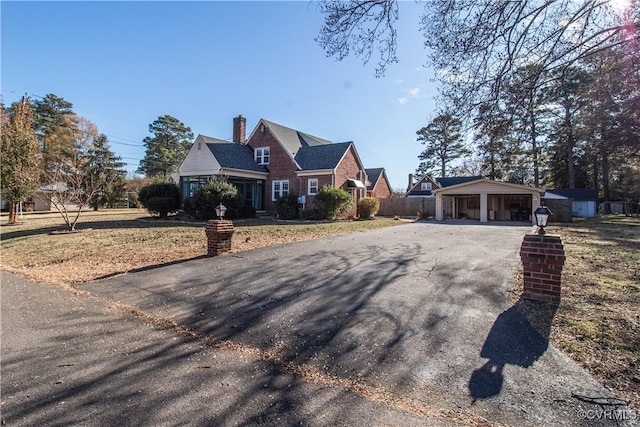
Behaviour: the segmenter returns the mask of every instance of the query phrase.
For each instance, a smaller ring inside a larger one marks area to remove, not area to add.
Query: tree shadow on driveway
[[[500,314],[494,323],[483,345],[480,356],[489,360],[484,365],[473,372],[469,381],[469,393],[474,402],[479,399],[487,399],[499,395],[503,387],[504,377],[503,372],[505,365],[509,364],[528,369],[548,350],[551,322],[557,309],[557,305],[546,304],[520,299],[512,307]],[[537,313],[535,320],[536,328],[532,325],[525,314],[533,312]]]

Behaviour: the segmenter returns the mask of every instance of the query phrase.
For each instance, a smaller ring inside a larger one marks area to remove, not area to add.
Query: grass
[[[146,218],[146,211],[124,210],[116,213],[87,212],[82,215],[77,226],[79,233],[51,234],[63,228],[60,216],[50,214],[25,216],[25,223],[15,226],[4,226],[1,231],[2,269],[16,272],[40,282],[61,285],[66,285],[89,281],[142,268],[196,258],[206,254],[206,239],[203,223],[190,223],[175,221],[163,221]],[[356,221],[309,223],[293,223],[253,220],[236,221],[232,244],[232,253],[268,246],[405,224],[406,222],[380,218],[373,221]]]
[[[570,356],[619,397],[629,402],[636,408],[640,408],[640,217],[606,216],[601,218],[585,220],[564,225],[549,227],[547,233],[561,235],[565,248],[566,259],[562,279],[562,299],[552,320],[550,338],[551,342]]]
[[[636,409],[640,407],[640,219],[620,216],[609,216],[549,228],[548,233],[562,235],[567,257],[563,272],[562,301],[552,317],[540,311],[552,309],[538,304],[538,319],[551,319],[550,341],[575,360],[618,396],[630,402]],[[52,235],[53,231],[63,229],[60,218],[54,215],[32,215],[23,225],[2,227],[2,269],[19,273],[44,283],[65,285],[82,282],[147,267],[200,257],[206,253],[206,241],[203,224],[142,220],[146,215],[144,211],[126,211],[113,214],[86,212],[78,224],[81,233]],[[318,223],[290,223],[253,220],[236,222],[232,245],[232,253],[266,246],[404,224],[390,219],[378,219],[373,221]],[[517,297],[522,292],[516,288]]]

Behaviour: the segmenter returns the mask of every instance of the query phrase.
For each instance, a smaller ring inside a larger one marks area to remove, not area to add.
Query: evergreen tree
[[[37,100],[33,102],[33,106],[35,127],[42,156],[43,178],[46,173],[51,171],[51,169],[57,161],[59,157],[68,157],[73,156],[76,141],[75,140],[79,125],[78,118],[72,110],[73,104],[54,94],[48,94],[41,100]]]
[[[434,118],[427,126],[422,128],[416,132],[418,136],[417,140],[426,146],[425,150],[418,156],[421,161],[415,174],[421,177],[432,174],[439,167],[441,177],[446,177],[447,166],[453,161],[461,158],[470,155],[471,151],[466,147],[462,138],[461,131],[462,125],[461,120],[448,113],[443,113]]]
[[[3,196],[10,204],[10,210],[9,223],[15,224],[17,205],[35,192],[40,184],[40,154],[37,143],[31,106],[25,96],[21,101],[14,104],[8,113],[3,105],[0,106],[1,112],[0,122],[1,128],[1,149],[2,158],[0,176],[0,186],[3,190]]]
[[[141,160],[137,172],[144,174],[148,177],[158,177],[166,179],[177,169],[186,156],[191,146],[194,135],[189,127],[185,126],[181,121],[169,115],[159,116],[153,123],[149,125],[149,130],[153,137],[146,137],[143,141],[146,148],[145,157]]]
[[[122,200],[126,195],[126,172],[121,157],[116,155],[110,149],[107,137],[103,134],[93,138],[92,143],[87,153],[88,172],[91,176],[91,180],[95,183],[96,190],[94,196],[89,202],[90,207],[97,211],[102,205],[114,204],[118,200]]]

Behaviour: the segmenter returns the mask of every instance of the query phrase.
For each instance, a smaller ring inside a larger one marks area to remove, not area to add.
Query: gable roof
[[[597,189],[547,189],[545,193],[550,193],[572,199],[575,201],[597,201],[599,197]]]
[[[479,187],[483,192],[487,192],[493,194],[497,194],[496,191],[505,192],[508,192],[504,194],[529,194],[536,193],[540,194],[544,192],[544,190],[540,188],[532,187],[500,181],[491,180],[487,178],[480,177],[479,179],[471,180],[453,185],[432,190],[433,193],[442,194],[461,194],[457,191],[468,192],[475,195]]]
[[[243,144],[231,143],[220,140],[216,141],[223,141],[214,143],[208,142],[206,145],[214,156],[222,168],[235,169],[267,173],[267,171],[265,167],[255,162],[251,148]],[[215,140],[215,138],[204,137],[213,140]]]
[[[257,130],[262,123],[269,129],[272,134],[280,143],[292,157],[296,156],[299,150],[304,147],[309,147],[333,144],[330,140],[325,139],[305,133],[274,123],[264,119],[261,119],[256,127]],[[250,139],[253,134],[249,137]]]
[[[369,182],[367,189],[371,190],[374,188],[383,172],[384,172],[384,168],[368,168],[364,170],[366,174]]]
[[[354,144],[351,142],[344,142],[342,143],[317,145],[300,147],[297,152],[294,159],[302,170],[323,170],[336,168],[347,151]]]
[[[431,190],[421,190],[421,184],[426,181],[427,181],[433,184],[432,188],[436,188],[440,186],[436,180],[427,175],[422,178],[415,183],[409,190],[406,194],[408,196],[431,196],[432,194]]]

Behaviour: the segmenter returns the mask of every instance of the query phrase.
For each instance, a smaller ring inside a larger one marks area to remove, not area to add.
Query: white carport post
[[[437,222],[438,221],[442,221],[443,217],[443,197],[441,194],[437,194],[436,196],[435,213]]]
[[[483,192],[484,193],[480,193],[480,222],[484,223],[488,222],[488,200],[487,193]]]
[[[540,205],[540,193],[537,192],[532,194],[531,218],[531,220],[533,225],[535,225],[536,224],[535,217],[533,213]]]

